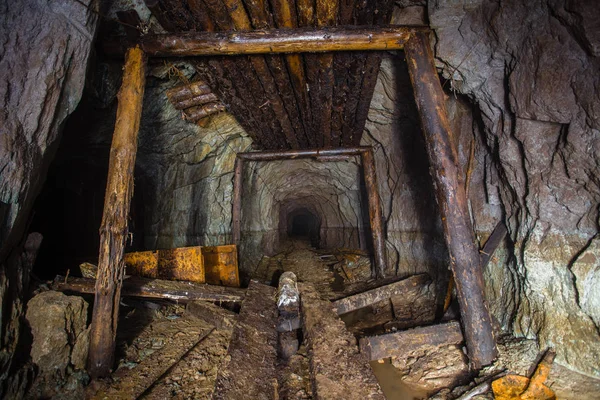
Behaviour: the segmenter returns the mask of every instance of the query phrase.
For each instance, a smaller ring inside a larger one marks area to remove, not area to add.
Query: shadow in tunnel
[[[287,234],[289,238],[298,239],[309,241],[312,247],[319,248],[320,236],[321,222],[319,217],[306,208],[299,208],[289,213],[287,217]]]

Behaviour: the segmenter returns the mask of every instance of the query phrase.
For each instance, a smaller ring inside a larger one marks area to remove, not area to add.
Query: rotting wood
[[[287,332],[295,330],[300,327],[300,297],[297,285],[297,279],[295,273],[288,271],[282,274],[279,280],[277,303],[279,315],[277,328],[279,332]]]
[[[245,293],[244,289],[195,283],[183,281],[171,281],[156,279],[133,277],[127,277],[123,282],[121,293],[122,297],[128,297],[171,300],[183,303],[198,300],[238,303],[244,299]],[[93,294],[96,280],[94,279],[57,276],[51,287],[54,290],[84,294]]]
[[[376,277],[383,278],[385,275],[386,257],[385,240],[382,211],[377,182],[377,177],[373,151],[370,149],[362,153],[363,174],[368,198],[369,220],[370,222],[373,244],[375,267],[373,272]]]
[[[207,83],[201,80],[190,83],[191,84],[176,87],[167,90],[166,94],[169,100],[174,104],[199,96],[206,95],[211,93],[211,89]]]
[[[440,209],[445,240],[450,257],[450,265],[454,275],[469,358],[473,367],[478,369],[493,362],[497,353],[491,322],[490,314],[485,300],[484,283],[479,254],[469,216],[464,186],[460,179],[457,150],[446,112],[444,95],[436,72],[428,35],[423,33],[418,33],[413,35],[406,45],[406,56],[410,76],[420,117],[431,167],[430,172],[436,188],[436,196]]]
[[[421,274],[410,277],[406,279],[383,286],[354,295],[334,301],[333,305],[339,315],[354,311],[393,297],[393,296],[402,295],[414,290],[419,290],[423,287],[428,285],[431,281],[427,274]]]
[[[252,281],[247,290],[246,297],[242,305],[238,319],[233,331],[226,360],[219,370],[212,399],[277,399],[278,395],[276,370],[277,354],[277,337],[276,326],[277,320],[276,289],[256,282]]]
[[[500,221],[496,226],[488,238],[482,250],[480,250],[480,259],[481,267],[484,268],[486,267],[496,250],[500,244],[504,239],[508,233],[507,228],[504,222]]]
[[[141,39],[140,44],[143,50],[153,57],[175,57],[256,54],[299,53],[318,53],[340,51],[385,51],[402,49],[413,33],[424,31],[428,33],[428,28],[422,27],[390,26],[364,27],[351,25],[338,27],[259,30],[244,32],[231,31],[225,32],[195,32],[158,34],[146,35]],[[105,49],[115,55],[114,51],[120,47],[116,45],[109,45]]]
[[[365,355],[360,353],[356,344],[356,340],[346,329],[345,325],[334,310],[333,305],[328,301],[321,298],[314,288],[308,284],[299,284],[301,303],[302,324],[305,341],[309,355],[311,379],[314,399],[346,399],[350,400],[377,399],[384,399],[382,392]]]
[[[355,147],[348,147],[333,149],[310,149],[294,150],[249,152],[237,153],[237,157],[249,161],[270,161],[284,159],[313,158],[327,156],[358,156],[371,148],[367,146],[359,146]]]
[[[189,108],[183,111],[185,119],[191,121],[196,122],[210,115],[225,111],[226,110],[225,106],[221,103],[210,103],[203,105]]]
[[[181,102],[174,103],[174,107],[177,109],[185,109],[196,106],[201,106],[209,103],[213,103],[219,101],[218,97],[213,93],[207,93],[209,94],[204,94],[180,101]]]
[[[361,352],[365,354],[368,359],[372,361],[399,356],[422,346],[436,346],[444,344],[453,345],[463,343],[463,338],[459,322],[454,321],[448,323],[424,327],[420,327],[404,331],[400,331],[381,335],[361,338],[359,342]]]
[[[101,389],[94,394],[86,398],[93,400],[112,399],[139,399],[156,382],[162,377],[194,348],[213,332],[214,328],[202,330],[199,334],[190,332],[189,319],[181,319],[172,323],[181,327],[178,330],[181,334],[176,335],[170,343],[159,350],[151,354],[140,363],[131,369],[127,368],[121,368],[111,376],[112,384],[107,388]]]
[[[191,301],[186,305],[185,314],[187,316],[201,319],[219,329],[232,329],[238,316],[235,312],[231,311],[207,301]]]
[[[241,237],[241,214],[242,210],[241,206],[242,198],[242,189],[243,169],[244,163],[243,158],[238,156],[235,161],[234,168],[233,190],[232,211],[232,239],[233,243],[239,246]]]
[[[95,296],[90,335],[90,343],[88,361],[88,371],[92,377],[108,376],[113,365],[121,286],[125,268],[123,254],[128,229],[127,224],[131,199],[133,194],[133,178],[145,82],[146,58],[139,46],[128,50],[125,59],[123,82],[118,95],[118,108],[110,155],[108,177],[102,221],[100,229],[100,249],[98,267],[98,277],[96,281]]]

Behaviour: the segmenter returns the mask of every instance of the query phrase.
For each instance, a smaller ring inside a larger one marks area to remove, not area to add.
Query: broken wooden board
[[[192,317],[199,318],[214,326],[218,329],[232,329],[238,316],[237,314],[222,307],[220,307],[210,302],[204,301],[195,301],[187,303],[185,314]]]
[[[211,284],[235,287],[240,287],[240,282],[238,266],[237,249],[237,245],[225,245],[219,246],[202,247],[202,252],[204,259],[206,282]]]
[[[365,356],[358,351],[355,338],[346,330],[345,325],[338,316],[333,306],[329,301],[322,299],[312,286],[307,284],[300,285],[302,323],[309,356],[313,396],[319,399],[361,399],[385,399]]]
[[[193,319],[180,319],[172,323],[178,326],[178,331],[172,342],[145,358],[141,363],[130,369],[126,367],[121,368],[111,375],[111,383],[103,386],[94,394],[90,393],[86,398],[95,399],[137,399],[143,394],[171,368],[193,348],[212,332],[214,328],[208,329],[200,325],[194,324]]]
[[[183,302],[198,300],[218,302],[227,302],[238,303],[243,300],[246,292],[244,289],[210,285],[190,282],[168,281],[164,280],[135,277],[130,277],[123,280],[123,284],[121,292],[121,296],[130,297],[164,299]],[[57,276],[51,286],[52,290],[90,294],[94,294],[96,281],[95,279],[66,277]]]
[[[212,399],[219,399],[234,400],[241,399],[278,399],[278,388],[276,371],[277,353],[277,333],[276,329],[278,312],[276,302],[276,289],[256,282],[252,281],[248,287],[232,337],[225,362],[221,366]]]
[[[426,345],[436,346],[443,344],[454,345],[462,343],[464,341],[459,322],[454,321],[448,323],[423,327],[376,336],[360,338],[360,349],[368,358],[371,361],[384,359],[390,357],[396,357],[421,346]]]
[[[427,274],[419,274],[406,279],[383,286],[361,293],[334,301],[333,304],[339,316],[340,315],[354,311],[393,297],[394,296],[405,296],[407,292],[420,291],[431,282]]]

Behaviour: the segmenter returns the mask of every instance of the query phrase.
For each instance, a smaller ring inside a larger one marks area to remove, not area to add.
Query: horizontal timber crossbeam
[[[402,49],[410,37],[417,32],[429,32],[428,27],[408,26],[341,26],[333,28],[307,28],[220,32],[191,32],[172,34],[153,34],[142,37],[140,44],[143,50],[148,56],[161,57],[210,56],[221,55],[262,54],[285,53],[301,53],[308,52],[317,53],[337,51],[368,51],[397,50]],[[121,49],[127,47],[113,43],[105,45],[105,52],[115,55],[124,53]]]

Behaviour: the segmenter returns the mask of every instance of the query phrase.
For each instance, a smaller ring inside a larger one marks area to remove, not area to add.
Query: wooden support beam
[[[312,52],[317,53],[343,51],[358,51],[397,50],[402,49],[412,34],[416,32],[429,31],[426,27],[382,26],[363,27],[357,26],[340,26],[336,27],[259,30],[244,32],[231,31],[225,32],[196,32],[157,34],[146,35],[141,40],[141,47],[149,56],[158,57],[174,57],[255,54],[296,53]],[[113,44],[105,48],[115,56],[115,50],[120,47]]]
[[[376,336],[361,338],[359,343],[361,351],[371,361],[400,356],[421,346],[436,346],[445,344],[452,345],[463,343],[463,337],[459,323],[454,321],[448,323],[423,327]]]
[[[242,157],[236,157],[234,166],[234,170],[232,212],[232,240],[235,245],[240,246],[241,232],[241,213],[242,191],[243,169],[244,162]]]
[[[170,300],[185,303],[198,300],[217,302],[222,302],[239,303],[244,299],[245,293],[245,289],[196,283],[184,281],[174,281],[135,277],[130,277],[123,280],[121,295],[127,297]],[[83,294],[91,294],[95,293],[95,279],[69,277],[68,279],[58,275],[52,285],[52,289],[57,291],[78,293]]]
[[[395,296],[404,295],[408,292],[416,290],[420,290],[431,282],[428,274],[420,274],[383,286],[354,295],[334,301],[333,304],[339,316],[377,303],[384,300],[389,299]]]
[[[367,151],[371,148],[363,145],[362,147],[348,147],[333,149],[306,149],[298,150],[276,151],[254,152],[238,153],[236,157],[250,161],[269,161],[285,159],[312,158],[327,156],[358,156]]]
[[[277,337],[276,326],[277,320],[276,289],[253,281],[247,289],[247,295],[242,305],[238,319],[233,331],[226,358],[219,370],[212,399],[216,400],[245,399],[278,399],[276,366],[277,358]]]
[[[362,160],[364,179],[367,192],[369,215],[373,244],[374,258],[375,264],[374,275],[380,278],[385,276],[386,257],[385,238],[381,202],[378,189],[375,163],[372,149],[370,147],[369,150],[362,153]]]
[[[93,312],[90,335],[90,344],[88,362],[88,371],[92,377],[107,376],[110,372],[113,362],[122,280],[125,269],[123,253],[128,230],[127,223],[131,199],[133,194],[133,178],[145,83],[146,57],[139,47],[129,49],[126,53],[123,80],[118,96],[118,107],[115,128],[111,147],[108,176],[102,223],[100,229],[100,250]]]
[[[309,356],[311,379],[314,399],[346,399],[350,400],[369,399],[385,399],[382,392],[365,355],[360,353],[356,344],[356,339],[347,330],[344,323],[338,316],[330,302],[321,298],[314,288],[308,284],[299,284],[300,294],[303,332]]]
[[[475,369],[492,363],[497,354],[490,316],[485,298],[483,273],[481,268],[478,248],[476,244],[468,211],[466,195],[459,171],[457,150],[446,111],[444,94],[436,72],[428,35],[424,33],[419,33],[412,36],[405,48],[410,76],[421,121],[430,163],[430,173],[435,184],[437,201],[439,205],[447,248],[450,256],[450,265],[455,279],[469,359]]]

